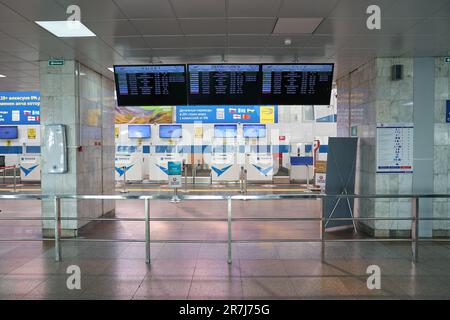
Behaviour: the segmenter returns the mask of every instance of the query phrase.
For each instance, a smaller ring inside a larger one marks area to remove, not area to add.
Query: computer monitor
[[[7,139],[5,140],[13,139],[17,139],[18,137],[18,127],[16,126],[0,126],[0,139]]]
[[[237,136],[237,125],[230,124],[232,125],[215,125],[214,128],[214,137],[217,138],[236,138]]]
[[[151,126],[149,125],[129,125],[128,128],[128,138],[133,139],[146,139],[151,138]]]
[[[182,126],[180,125],[160,125],[159,128],[159,137],[163,139],[177,139],[182,138]]]
[[[266,125],[262,124],[244,124],[243,127],[243,132],[244,138],[264,138],[266,135]]]

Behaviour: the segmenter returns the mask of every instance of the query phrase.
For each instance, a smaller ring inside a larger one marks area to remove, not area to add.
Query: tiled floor
[[[192,244],[156,243],[151,246],[152,264],[144,264],[144,243],[84,243],[62,242],[63,262],[54,262],[53,242],[0,242],[0,299],[255,299],[352,299],[369,298],[373,299],[450,298],[450,244],[420,244],[420,263],[412,264],[409,244],[365,243],[326,243],[326,261],[321,261],[320,243],[235,243],[232,248],[233,264],[227,264],[227,248],[225,244]],[[302,223],[238,222],[233,226],[233,239],[314,238],[318,236],[318,224],[313,222]],[[221,222],[153,222],[151,229],[153,239],[226,239],[226,224]],[[315,201],[283,201],[272,202],[234,202],[233,207],[234,216],[313,216],[317,215],[318,207]],[[226,208],[223,202],[183,202],[176,205],[161,201],[152,203],[152,217],[226,217]],[[93,224],[82,231],[81,238],[141,239],[145,236],[143,224],[134,222],[104,222]],[[40,221],[1,221],[0,226],[0,237],[40,238]],[[1,201],[2,216],[39,216],[39,205],[38,201],[9,203]],[[117,202],[117,217],[141,217],[143,210],[142,202]],[[81,290],[68,290],[67,283],[66,267],[77,264],[81,269]],[[366,283],[368,266],[376,264],[381,268],[381,290],[368,290]]]

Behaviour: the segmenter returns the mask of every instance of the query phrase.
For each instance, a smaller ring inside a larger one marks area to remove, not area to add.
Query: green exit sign
[[[65,61],[63,60],[49,60],[48,63],[49,66],[64,66]]]

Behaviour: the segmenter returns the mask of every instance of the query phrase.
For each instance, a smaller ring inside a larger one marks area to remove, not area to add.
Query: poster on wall
[[[141,107],[115,107],[115,124],[153,124],[151,123],[163,124],[172,123],[173,117],[173,106],[143,106]]]
[[[278,123],[278,106],[176,106],[176,123],[192,123],[196,122],[207,123],[264,123],[262,124]]]
[[[413,149],[414,127],[412,123],[388,124],[379,123],[377,126],[377,173],[413,173]]]
[[[38,125],[40,122],[40,92],[0,92],[0,125]]]

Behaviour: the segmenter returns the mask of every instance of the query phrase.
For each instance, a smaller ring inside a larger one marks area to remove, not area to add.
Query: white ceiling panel
[[[181,27],[184,34],[226,34],[227,30],[226,19],[217,19],[180,19]]]
[[[228,21],[228,34],[270,34],[273,30],[276,22],[276,18],[230,18]]]
[[[225,0],[172,0],[170,1],[173,5],[177,18],[186,18],[209,17],[225,17]]]
[[[181,30],[178,23],[176,19],[153,19],[151,20],[131,20],[132,24],[136,27],[140,34],[145,35],[178,35],[182,34]]]
[[[0,4],[0,21],[3,22],[15,22],[26,21],[26,19],[18,14],[14,11],[8,8],[7,6]]]
[[[40,20],[67,20],[66,8],[53,0],[1,0],[0,2],[16,12],[22,16],[28,19],[33,21]]]
[[[291,43],[290,47],[310,46],[309,45],[311,41],[312,37],[311,35],[272,35],[269,40],[268,45],[270,47],[285,47],[285,40],[288,39],[292,42]]]
[[[280,17],[326,17],[334,8],[339,1],[340,0],[304,0],[300,1],[296,0],[284,0],[284,1],[279,14]],[[360,1],[358,0],[353,2]]]
[[[228,11],[228,17],[275,17],[282,2],[282,0],[265,1],[257,0],[229,0]]]
[[[392,15],[394,4],[397,0],[339,0],[339,1],[333,10],[330,12],[329,17],[342,18],[364,18],[368,17],[367,12],[366,14],[367,8],[371,5],[378,5],[381,9],[381,13],[382,17],[392,17]],[[421,0],[414,0],[417,1],[423,1]]]
[[[78,5],[81,10],[81,21],[94,21],[115,20],[127,18],[124,14],[115,4],[114,0],[55,0],[62,6],[66,8],[71,5]]]
[[[358,34],[368,34],[372,35],[381,34],[400,34],[404,33],[409,29],[421,21],[422,19],[413,18],[397,19],[386,18],[381,20],[381,30],[369,30],[366,25],[366,18],[327,18],[317,28],[314,34],[333,34],[337,35]]]
[[[129,48],[134,48],[138,49],[145,48],[149,47],[149,46],[142,36],[125,36],[121,37],[102,37],[100,38],[113,48],[120,52],[122,50]]]
[[[273,32],[275,34],[311,34],[317,29],[321,22],[322,22],[323,18],[280,18],[277,22]]]
[[[228,43],[230,47],[265,47],[267,44],[269,40],[269,36],[267,35],[230,35],[228,38]]]
[[[162,18],[175,18],[172,8],[168,0],[113,0],[125,14],[129,19],[139,19]]]
[[[449,2],[448,0],[425,0],[421,1],[401,0],[394,0],[392,6],[387,13],[389,16],[396,17],[408,18],[415,17],[430,17],[435,15],[448,6]],[[382,9],[383,14],[385,10]]]
[[[187,47],[193,48],[197,47],[201,48],[208,47],[226,47],[227,45],[227,40],[226,36],[216,35],[212,36],[185,36]]]
[[[154,48],[185,48],[187,45],[187,41],[185,37],[183,36],[145,36],[144,38],[148,44],[149,47]]]
[[[103,36],[107,36],[111,37],[116,36],[132,36],[137,35],[136,29],[133,26],[128,20],[115,20],[113,21],[86,21],[84,24],[93,32],[98,36],[102,37]]]
[[[42,34],[43,30],[40,26],[33,22],[23,21],[25,22],[20,22],[4,23],[0,22],[0,30],[5,33],[14,37],[24,37],[39,36]]]

